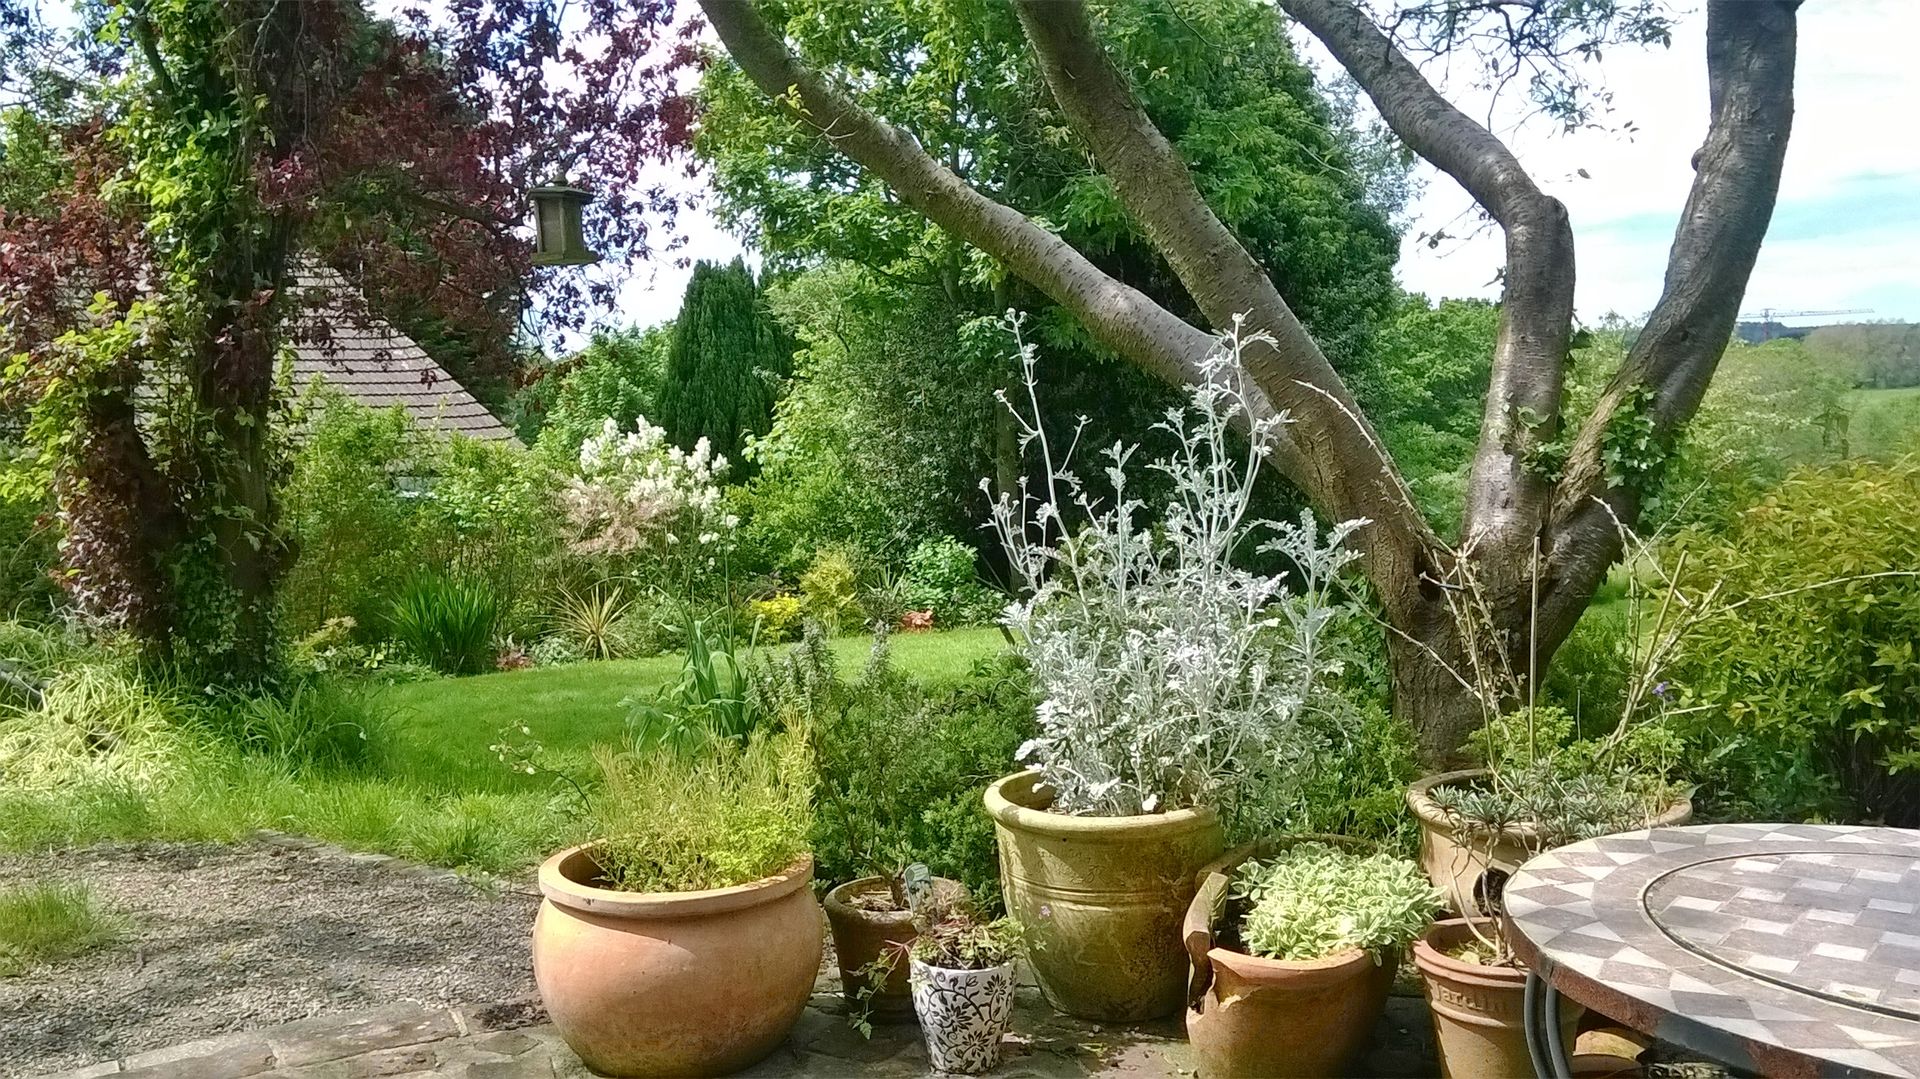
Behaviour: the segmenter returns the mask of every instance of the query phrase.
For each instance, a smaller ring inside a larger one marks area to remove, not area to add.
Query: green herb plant
[[[1247,863],[1237,875],[1231,897],[1246,908],[1240,927],[1240,939],[1250,955],[1294,961],[1321,959],[1356,947],[1369,952],[1378,964],[1421,934],[1444,899],[1414,863],[1386,854],[1359,855],[1318,843],[1300,843],[1268,861]]]

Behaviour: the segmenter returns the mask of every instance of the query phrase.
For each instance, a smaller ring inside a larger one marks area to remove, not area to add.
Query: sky
[[[1920,66],[1912,63],[1911,43],[1920,37],[1920,0],[1814,0],[1800,9],[1795,119],[1777,207],[1746,295],[1743,312],[1870,308],[1870,315],[1778,318],[1794,326],[1870,318],[1920,321],[1920,139],[1909,138],[1912,110],[1920,104]],[[1599,66],[1599,76],[1614,95],[1615,120],[1631,119],[1633,132],[1585,131],[1567,135],[1543,118],[1524,122],[1517,94],[1498,102],[1465,84],[1441,86],[1451,100],[1476,119],[1488,116],[1539,184],[1567,204],[1576,239],[1577,312],[1587,322],[1611,312],[1639,319],[1658,299],[1668,250],[1692,177],[1690,158],[1703,140],[1708,120],[1704,46],[1704,6],[1676,5],[1677,24],[1671,49],[1613,50]],[[1501,238],[1494,228],[1431,250],[1418,236],[1444,226],[1450,234],[1470,230],[1469,197],[1450,179],[1423,165],[1424,191],[1413,207],[1398,271],[1404,287],[1433,296],[1498,296],[1494,278],[1502,262]],[[688,271],[663,259],[641,268],[622,293],[620,320],[648,325],[674,316]],[[688,258],[729,259],[744,249],[708,216],[696,210],[681,216]]]

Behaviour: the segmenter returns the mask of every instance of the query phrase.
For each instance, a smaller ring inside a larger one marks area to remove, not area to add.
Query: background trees
[[[1191,379],[1212,339],[1186,320],[1196,313],[1217,329],[1242,315],[1275,341],[1250,367],[1270,408],[1289,412],[1297,423],[1270,462],[1333,516],[1372,520],[1360,537],[1368,574],[1393,632],[1396,711],[1416,721],[1430,757],[1450,756],[1481,708],[1459,675],[1468,670],[1535,671],[1570,630],[1620,549],[1619,522],[1634,522],[1676,430],[1696,408],[1731,333],[1741,295],[1771,213],[1792,112],[1794,5],[1713,3],[1707,18],[1711,126],[1671,258],[1666,293],[1589,415],[1564,416],[1561,399],[1572,336],[1573,239],[1563,206],[1540,190],[1498,137],[1444,100],[1408,57],[1410,50],[1480,52],[1494,75],[1530,73],[1546,107],[1576,122],[1583,114],[1565,59],[1615,42],[1664,40],[1665,23],[1645,7],[1543,4],[1506,38],[1455,4],[1412,7],[1385,32],[1343,0],[1285,0],[1281,6],[1330,50],[1405,144],[1463,185],[1506,233],[1508,258],[1499,329],[1458,546],[1444,544],[1426,523],[1336,367],[1338,348],[1324,347],[1296,310],[1283,275],[1294,253],[1265,265],[1232,222],[1230,192],[1210,189],[1171,117],[1157,113],[1116,29],[1129,24],[1125,8],[1093,14],[1081,3],[1016,2],[1020,26],[1072,136],[1100,164],[1100,189],[1110,193],[1181,285],[1191,307],[1153,295],[1100,263],[1098,246],[1069,243],[974,174],[971,160],[948,158],[909,130],[914,118],[880,106],[807,51],[808,21],[764,13],[746,0],[703,0],[703,7],[736,63],[787,118],[885,183],[899,200],[986,254],[1070,311],[1091,336],[1162,379]]]
[[[729,264],[696,263],[669,345],[656,416],[672,441],[688,451],[702,438],[738,468],[747,437],[764,433],[772,417],[774,401],[791,364],[791,347],[779,326],[769,317],[752,273],[738,257]]]

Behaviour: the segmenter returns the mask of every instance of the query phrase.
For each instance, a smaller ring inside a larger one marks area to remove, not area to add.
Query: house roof
[[[300,305],[289,324],[295,352],[292,365],[295,389],[302,389],[320,378],[358,403],[382,410],[399,403],[422,428],[489,441],[518,441],[516,435],[414,341],[368,310],[364,299],[340,274],[325,265],[305,264],[296,271]]]

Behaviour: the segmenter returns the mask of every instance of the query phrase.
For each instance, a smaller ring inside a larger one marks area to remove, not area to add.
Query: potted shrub
[[[1304,713],[1326,664],[1322,638],[1334,611],[1326,590],[1351,556],[1341,543],[1360,522],[1338,525],[1323,544],[1310,514],[1295,525],[1255,519],[1248,510],[1260,461],[1274,447],[1282,420],[1250,416],[1239,352],[1254,339],[1234,331],[1209,361],[1209,378],[1159,426],[1179,445],[1175,454],[1150,466],[1167,480],[1169,499],[1155,521],[1127,486],[1133,450],[1109,450],[1108,496],[1076,477],[1047,444],[1038,415],[1014,412],[1025,442],[1040,445],[1050,474],[1043,492],[1000,496],[992,518],[1024,591],[1002,617],[1021,645],[1039,693],[1037,735],[1017,755],[1033,767],[990,785],[984,799],[996,825],[1005,904],[1028,935],[1035,978],[1054,1008],[1089,1019],[1126,1023],[1175,1014],[1183,1005],[1187,968],[1179,931],[1200,870],[1224,848],[1222,813],[1233,814],[1257,771],[1269,799],[1297,774],[1283,770],[1312,757],[1315,742]],[[1262,551],[1293,567],[1292,580],[1245,570],[1239,561]],[[1022,346],[1030,402],[1034,399],[1034,351]],[[1071,537],[1060,534],[1068,516],[1084,522]],[[1237,426],[1251,437],[1238,444],[1228,433]]]
[[[593,803],[600,840],[555,854],[539,870],[543,900],[533,930],[535,980],[551,1019],[567,1043],[598,1073],[619,1076],[717,1075],[747,1067],[777,1047],[807,1004],[822,951],[821,913],[811,894],[811,860],[806,846],[813,771],[804,730],[713,739],[693,754],[658,745],[626,753],[600,752],[606,789]]]
[[[983,922],[965,900],[952,903],[929,903],[917,920],[918,933],[910,949],[910,979],[913,1004],[920,1021],[931,1068],[936,1072],[974,1074],[990,1071],[999,1061],[1001,1042],[1009,1026],[1015,994],[1014,960],[1018,950],[1018,929],[1008,921]]]
[[[1207,867],[1186,918],[1185,937],[1194,969],[1186,1025],[1201,1076],[1343,1076],[1381,1018],[1402,951],[1428,926],[1441,898],[1415,864],[1380,853],[1364,853],[1310,841],[1293,843],[1268,860],[1253,859],[1251,848],[1242,848]]]

